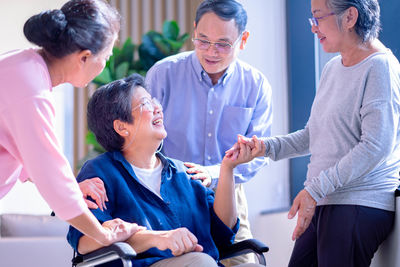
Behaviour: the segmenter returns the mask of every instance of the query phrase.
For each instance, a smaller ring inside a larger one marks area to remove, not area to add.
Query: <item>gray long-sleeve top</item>
[[[400,154],[400,137],[399,124],[400,102],[400,67],[398,59],[389,51],[374,53],[356,65],[349,67],[343,66],[339,55],[327,63],[322,73],[320,83],[313,103],[309,120],[305,128],[287,135],[268,138],[264,139],[267,146],[266,156],[274,160],[311,154],[306,180],[304,184],[306,189],[319,205],[342,204],[359,205],[394,211],[394,190],[399,186]]]

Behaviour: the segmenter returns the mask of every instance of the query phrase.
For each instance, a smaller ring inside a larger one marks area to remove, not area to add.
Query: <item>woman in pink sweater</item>
[[[16,50],[0,55],[0,199],[13,187],[18,178],[24,181],[28,178],[32,180],[45,200],[58,216],[86,234],[105,245],[126,239],[138,230],[136,225],[124,223],[117,219],[100,225],[88,209],[70,166],[63,153],[54,129],[55,116],[52,98],[52,87],[68,82],[77,87],[84,87],[102,71],[110,55],[120,27],[120,18],[118,13],[104,1],[94,0],[70,0],[60,9],[46,11],[31,17],[24,25],[24,34],[28,40],[39,47],[23,50]]]

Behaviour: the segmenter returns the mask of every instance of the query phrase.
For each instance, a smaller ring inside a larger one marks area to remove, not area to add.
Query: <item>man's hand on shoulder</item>
[[[188,174],[190,174],[192,179],[197,180],[201,180],[201,183],[204,185],[202,186],[209,187],[211,184],[212,180],[211,176],[205,168],[204,166],[197,164],[189,162],[185,162],[184,165],[189,168],[187,171]]]

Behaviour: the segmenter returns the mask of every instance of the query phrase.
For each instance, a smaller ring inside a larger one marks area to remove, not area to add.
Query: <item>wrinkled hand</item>
[[[208,172],[204,166],[197,164],[189,162],[185,162],[184,165],[189,168],[186,172],[189,174],[194,174],[190,176],[192,177],[190,178],[197,180],[201,180],[201,183],[206,187],[210,186],[212,181],[211,175]]]
[[[310,223],[315,212],[316,202],[307,191],[304,189],[299,192],[295,199],[294,198],[293,204],[288,214],[288,218],[291,219],[295,217],[296,213],[298,213],[297,223],[294,231],[292,235],[292,240],[295,240],[301,236],[305,231],[308,227]]]
[[[106,193],[103,181],[100,178],[97,177],[89,179],[83,181],[79,183],[80,190],[82,191],[85,201],[89,209],[95,209],[100,208],[100,210],[104,211],[104,209],[107,209],[105,203],[108,199]],[[86,198],[91,197],[96,203],[92,202]]]
[[[237,143],[234,144],[233,147],[226,151],[226,156],[231,157],[235,157],[237,156],[239,152],[238,150],[240,146],[238,145],[243,144],[245,145],[251,149],[251,154],[252,158],[264,156],[265,155],[266,147],[265,143],[255,135],[251,138],[246,137],[242,135],[238,135],[238,139]]]
[[[170,249],[174,256],[178,256],[192,251],[199,252],[203,251],[203,246],[199,245],[196,237],[186,228],[179,228],[174,230],[164,231],[158,231],[157,236],[156,247],[161,250]]]
[[[107,237],[108,241],[107,244],[102,244],[107,246],[113,243],[121,241],[125,241],[130,237],[139,231],[144,230],[145,230],[145,227],[137,225],[136,223],[129,223],[122,220],[118,218],[115,219],[107,221],[102,224],[103,228],[107,231],[108,239]]]

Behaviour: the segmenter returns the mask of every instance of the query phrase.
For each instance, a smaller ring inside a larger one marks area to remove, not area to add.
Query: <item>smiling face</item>
[[[317,18],[322,17],[325,17],[318,20],[318,26],[312,26],[311,31],[317,35],[323,48],[325,52],[332,53],[341,51],[341,41],[343,37],[343,33],[339,29],[336,19],[337,19],[336,15],[326,16],[333,12],[326,5],[326,0],[311,0],[311,10],[313,17]]]
[[[158,105],[152,102],[152,96],[142,87],[140,86],[136,88],[134,93],[132,97],[132,109],[133,123],[126,126],[128,130],[134,138],[133,142],[137,144],[146,144],[150,143],[159,142],[164,139],[167,135],[163,122],[163,114],[161,106]]]
[[[224,42],[232,45],[239,37],[239,32],[234,20],[225,21],[218,17],[215,13],[210,12],[203,15],[195,27],[195,38],[212,42]],[[225,54],[218,52],[214,45],[211,45],[207,50],[203,50],[196,48],[195,49],[196,54],[203,68],[215,83],[223,74],[228,67],[237,57],[239,50],[244,48],[246,40],[244,36],[243,40],[239,40],[232,48],[230,52]]]

